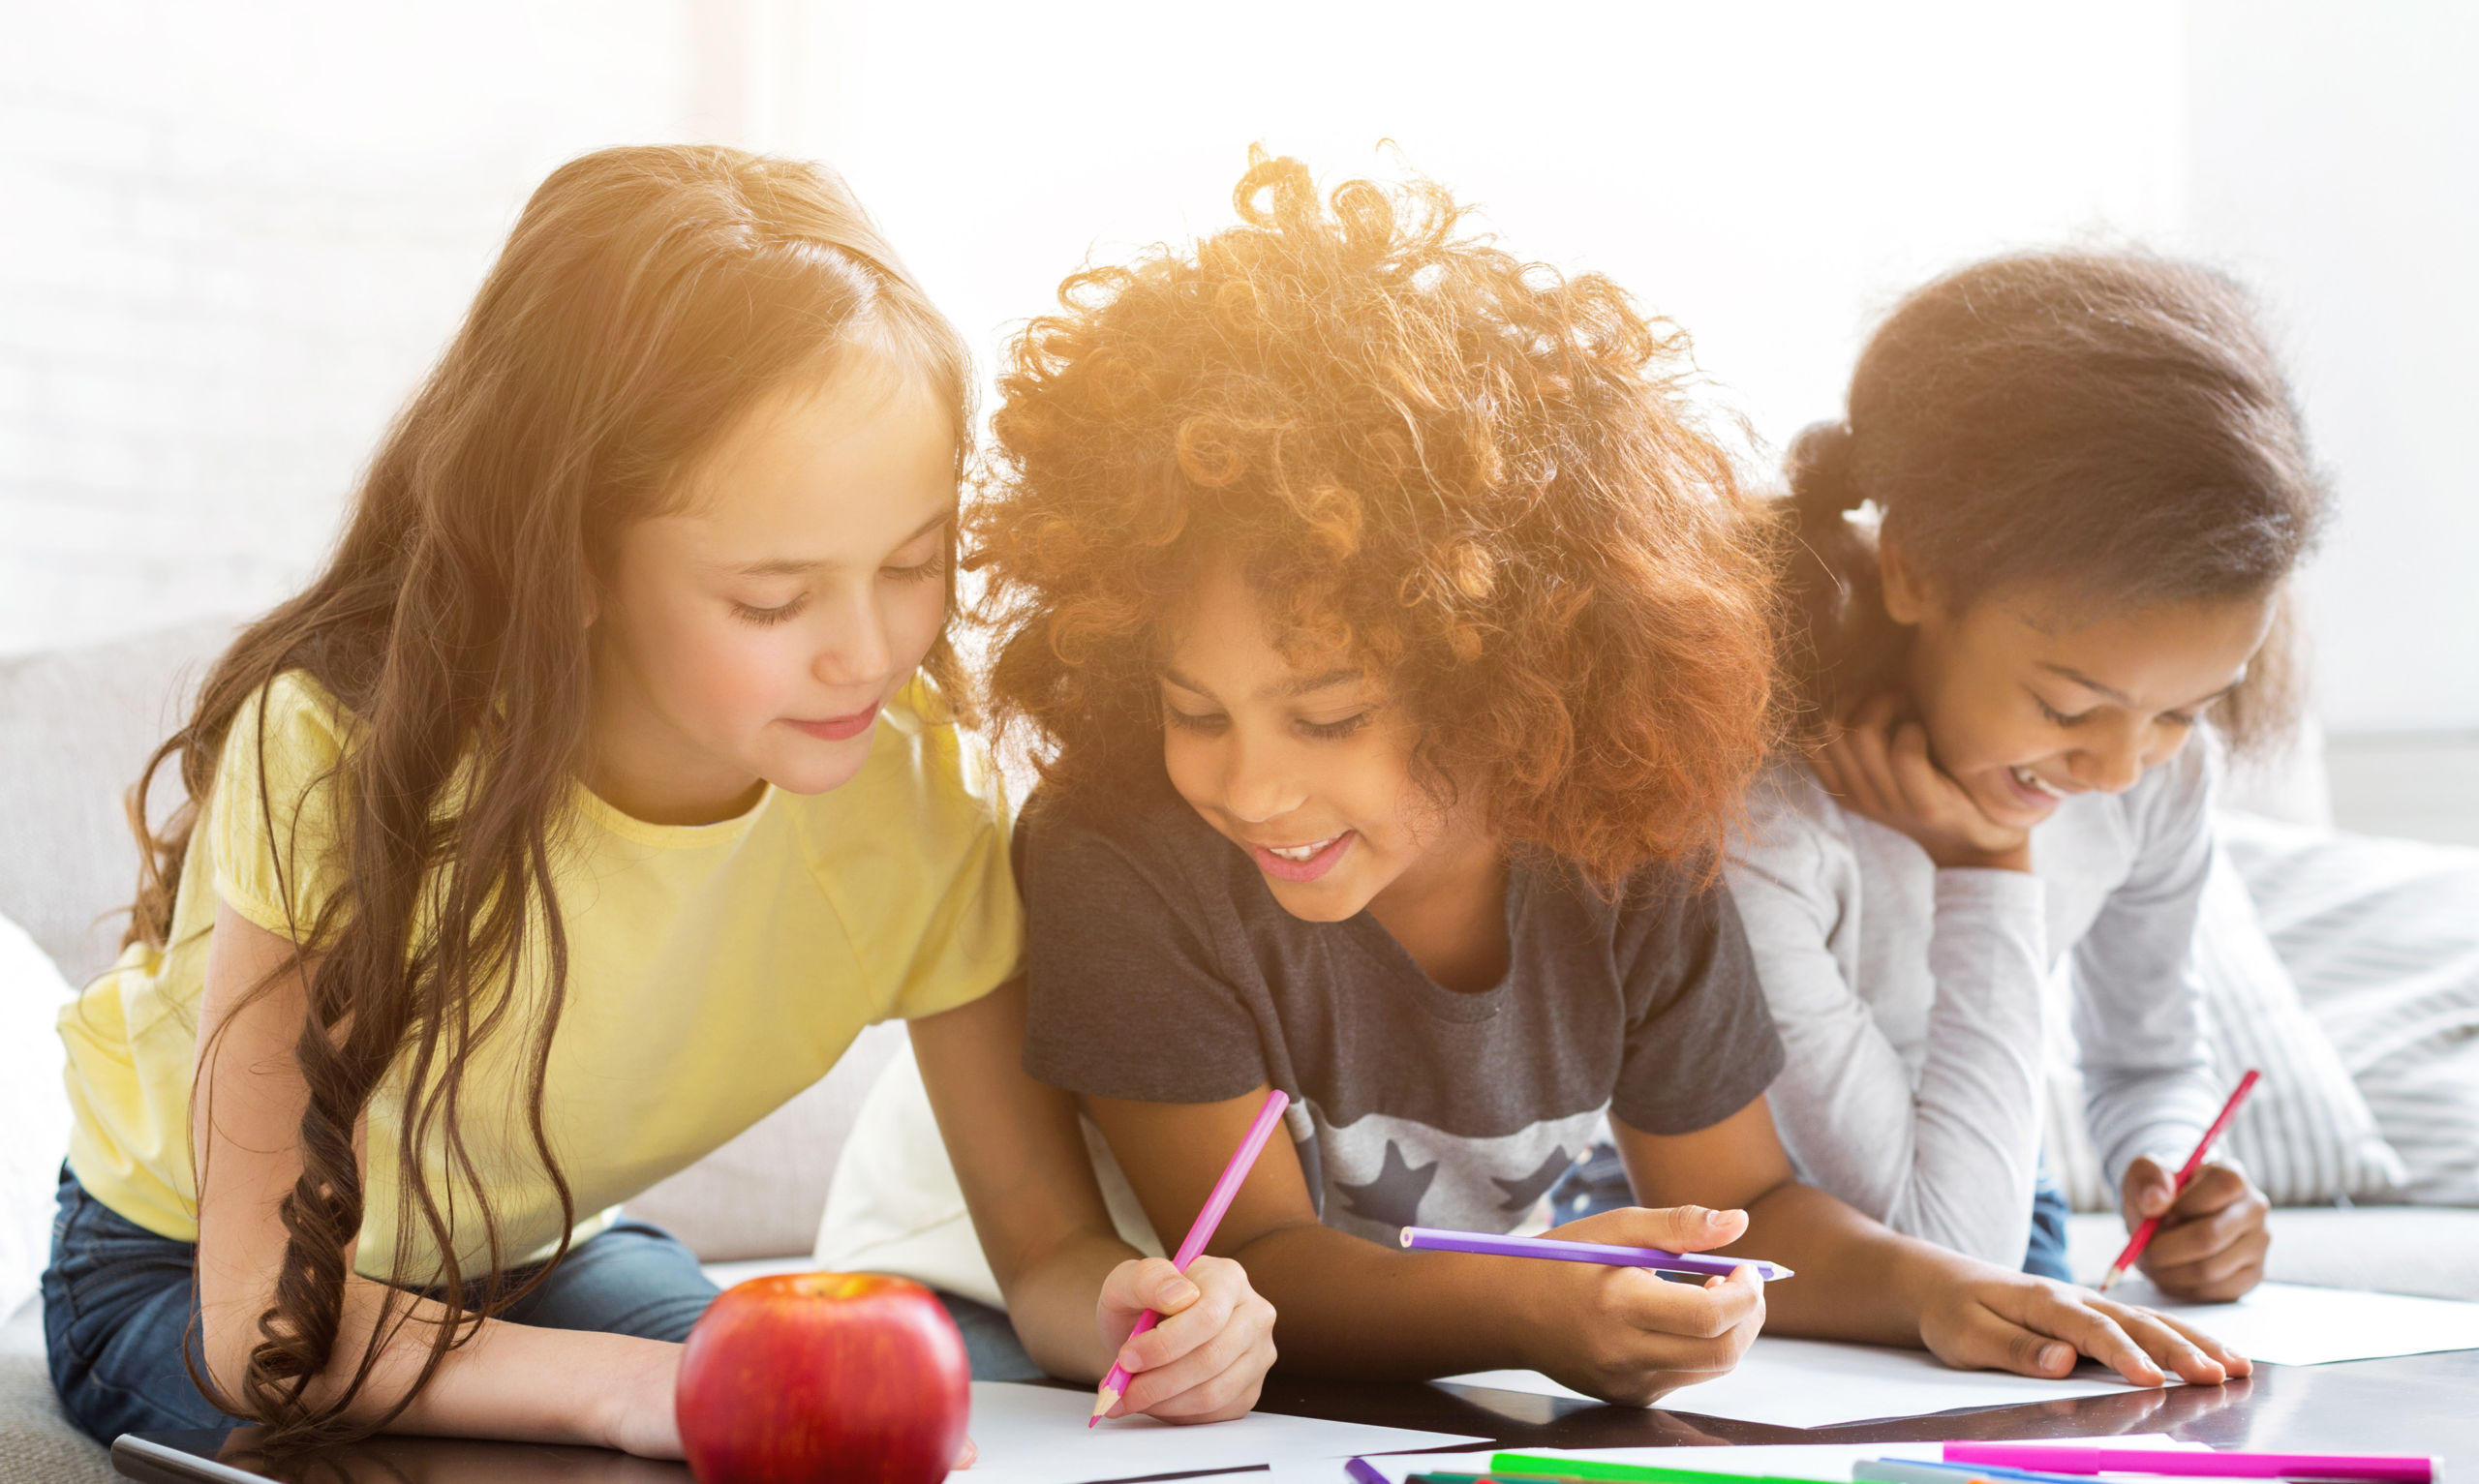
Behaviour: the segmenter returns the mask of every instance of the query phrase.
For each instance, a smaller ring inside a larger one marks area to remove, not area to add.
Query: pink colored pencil
[[[2244,1075],[2219,1114],[2176,1176],[2173,1193],[2182,1193],[2198,1170],[2208,1152],[2232,1120],[2238,1108],[2259,1079],[2260,1072],[2250,1069]],[[2106,1291],[2135,1262],[2158,1230],[2161,1216],[2153,1216],[2140,1224],[2098,1286],[2098,1291]]]
[[[2435,1475],[2434,1459],[2419,1456],[2251,1453],[2227,1451],[2128,1449],[2032,1443],[1946,1442],[1942,1451],[1945,1463],[2065,1473],[2138,1472],[2189,1477],[2272,1478],[2368,1481],[2372,1484],[2430,1484]]]
[[[1277,1125],[1290,1101],[1288,1094],[1278,1088],[1270,1090],[1212,1189],[1173,1260],[1183,1273],[1207,1248],[1228,1208]],[[1087,1423],[1090,1428],[1120,1400],[1131,1380],[1130,1372],[1116,1363],[1100,1384],[1097,1403]],[[1158,1314],[1148,1308],[1131,1329],[1130,1340],[1148,1331],[1158,1322]]]

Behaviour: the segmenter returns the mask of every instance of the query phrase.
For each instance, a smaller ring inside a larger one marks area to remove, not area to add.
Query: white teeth
[[[2065,797],[2062,791],[2046,783],[2028,768],[2016,767],[2010,771],[2015,779],[2027,787],[2055,799],[2061,799]]]
[[[1340,836],[1336,836],[1309,844],[1294,847],[1267,847],[1270,853],[1281,859],[1298,863],[1305,863]]]

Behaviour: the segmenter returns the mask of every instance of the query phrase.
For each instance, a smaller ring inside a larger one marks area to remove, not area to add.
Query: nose
[[[1224,802],[1226,809],[1247,824],[1261,824],[1294,810],[1304,802],[1304,791],[1290,769],[1283,764],[1281,747],[1250,745],[1234,731],[1224,781]]]
[[[2070,772],[2079,785],[2096,791],[2114,794],[2125,792],[2140,779],[2146,768],[2142,724],[2129,722],[2115,729],[2104,737],[2093,739],[2089,744],[2073,753]]]
[[[823,684],[840,687],[875,684],[884,681],[893,659],[886,621],[871,585],[864,585],[849,591],[820,627],[821,642],[811,660],[812,676]]]

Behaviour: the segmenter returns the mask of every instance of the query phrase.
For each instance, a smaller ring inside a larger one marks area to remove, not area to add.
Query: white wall
[[[388,8],[124,0],[94,7],[0,3],[0,651],[266,603],[313,562],[378,432],[444,336],[526,190],[561,157],[621,139],[710,135],[835,160],[985,354],[1086,255],[1219,227],[1249,139],[1303,155],[1326,176],[1415,167],[1450,184],[1525,255],[1611,273],[1694,332],[1715,397],[1771,445],[1836,409],[1850,360],[1872,317],[1917,278],[1974,255],[2037,242],[2147,240],[2225,258],[2264,286],[2295,352],[2315,436],[2341,482],[2345,516],[2311,581],[2327,717],[2344,728],[2479,727],[2479,603],[2462,574],[2479,561],[2479,441],[2468,438],[2479,253],[2479,13],[2442,0],[2354,8],[2219,0],[2023,8],[1956,3],[1362,4],[869,5],[862,0],[460,0]]]
[[[2178,213],[2179,27],[2175,13],[2138,0],[2093,0],[2062,28],[2051,14],[1974,4],[1429,4],[1417,9],[1258,0],[1240,9],[1082,0],[1070,24],[1043,6],[994,9],[960,26],[953,7],[853,7],[810,35],[816,87],[833,101],[787,131],[838,162],[950,312],[987,345],[1001,325],[1047,307],[1059,278],[1087,255],[1220,228],[1250,140],[1305,158],[1324,177],[1415,168],[1451,186],[1520,253],[1568,267],[1606,270],[1694,333],[1720,400],[1748,411],[1769,440],[1838,410],[1849,365],[1868,319],[1907,285],[1960,258],[2006,245],[2169,229]]]
[[[382,429],[444,342],[527,192],[559,160],[599,143],[678,136],[696,101],[685,0],[436,0],[386,9],[327,3],[191,4],[184,0],[0,0],[0,651],[100,638],[201,615],[260,609],[304,579],[334,534],[344,500]]]
[[[2335,6],[2305,0],[2194,0],[2187,63],[2187,237],[2258,285],[2281,324],[2319,454],[2338,478],[2342,517],[2306,588],[2319,646],[2318,697],[2328,723],[2341,730],[2479,728],[2479,8],[2452,0],[2388,0],[2387,5]]]

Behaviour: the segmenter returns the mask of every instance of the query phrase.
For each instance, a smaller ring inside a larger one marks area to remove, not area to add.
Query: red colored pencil
[[[2231,1122],[2237,1109],[2259,1079],[2259,1071],[2250,1069],[2244,1075],[2219,1114],[2177,1174],[2173,1194],[2182,1193],[2198,1170],[2212,1146]],[[2106,1291],[2139,1257],[2156,1232],[2162,1218],[2157,1215],[2144,1220],[2135,1229],[2098,1287],[2099,1291]]]

